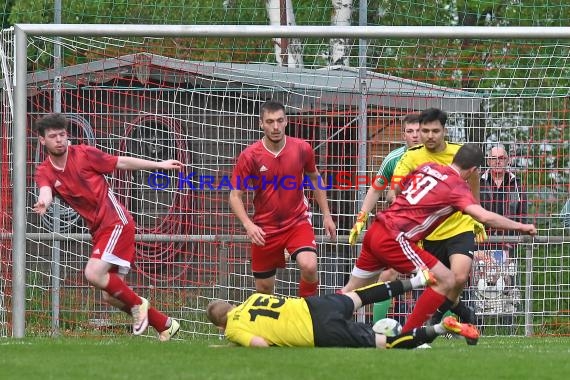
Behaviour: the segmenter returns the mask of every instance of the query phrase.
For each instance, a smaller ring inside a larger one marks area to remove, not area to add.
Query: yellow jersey
[[[245,302],[228,312],[225,333],[227,339],[242,346],[250,346],[251,341],[254,336],[262,337],[269,345],[299,347],[314,347],[314,340],[312,320],[307,304],[303,298],[292,298],[258,293],[254,293]]]
[[[446,142],[446,147],[442,152],[433,153],[427,150],[422,144],[408,149],[399,161],[394,171],[394,178],[403,178],[422,164],[429,162],[433,162],[446,165],[451,164],[455,155],[461,146],[461,144]],[[425,240],[442,240],[450,238],[464,232],[474,231],[474,218],[459,211],[446,218]]]

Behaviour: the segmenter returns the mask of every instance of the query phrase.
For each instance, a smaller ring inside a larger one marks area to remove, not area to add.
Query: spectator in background
[[[505,148],[502,144],[496,144],[488,150],[486,160],[489,168],[481,174],[480,185],[480,198],[481,206],[488,210],[522,223],[526,223],[527,207],[527,200],[522,188],[520,179],[509,169],[509,157]],[[515,270],[514,262],[511,260],[513,244],[508,243],[500,243],[496,245],[492,243],[491,250],[494,262],[499,268],[498,272],[502,272],[506,275],[505,279],[506,285],[513,285]],[[489,235],[496,236],[515,235],[514,231],[495,230],[491,229]]]
[[[482,206],[486,209],[520,222],[525,223],[527,212],[527,201],[521,185],[521,181],[513,172],[509,170],[509,157],[504,146],[501,143],[489,149],[487,156],[487,163],[489,168],[481,175],[480,186],[480,201]],[[515,232],[509,231],[489,231],[494,234],[512,234]]]

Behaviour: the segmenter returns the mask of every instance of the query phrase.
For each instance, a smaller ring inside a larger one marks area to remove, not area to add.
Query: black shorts
[[[312,318],[314,335],[314,342],[316,347],[376,347],[375,334],[370,326],[366,324],[353,321],[354,306],[352,299],[347,296],[339,294],[331,294],[323,296],[316,296],[305,298]]]
[[[446,239],[440,240],[423,240],[423,248],[439,259],[446,267],[450,267],[449,257],[454,254],[462,254],[473,258],[473,253],[475,250],[475,235],[472,231],[467,231]]]

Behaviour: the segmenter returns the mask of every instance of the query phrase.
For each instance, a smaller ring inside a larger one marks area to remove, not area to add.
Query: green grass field
[[[46,338],[0,339],[0,378],[4,380],[13,379],[96,379],[100,380],[113,379],[236,379],[300,380],[317,379],[321,380],[348,379],[408,379],[412,380],[449,379],[566,379],[570,373],[570,338],[482,338],[477,346],[467,346],[463,340],[436,339],[431,349],[411,350],[271,348],[267,349],[254,349],[231,347],[210,347],[224,341],[181,340],[164,343],[138,337],[127,337],[112,339],[72,338],[52,339]]]

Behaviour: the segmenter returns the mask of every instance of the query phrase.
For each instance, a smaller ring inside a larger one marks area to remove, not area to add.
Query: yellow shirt
[[[225,335],[228,340],[243,346],[250,346],[251,340],[254,336],[263,337],[270,345],[298,347],[314,347],[314,340],[312,320],[307,304],[303,298],[291,298],[255,293],[244,302],[228,313]]]
[[[442,152],[433,153],[427,150],[422,144],[408,149],[399,161],[394,171],[394,178],[403,178],[422,164],[429,162],[433,162],[446,165],[451,164],[455,155],[461,146],[461,144],[446,142],[446,147]],[[459,211],[450,216],[427,237],[426,240],[442,240],[450,238],[464,232],[473,231],[475,222],[473,218]]]

